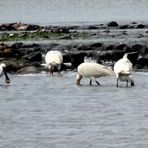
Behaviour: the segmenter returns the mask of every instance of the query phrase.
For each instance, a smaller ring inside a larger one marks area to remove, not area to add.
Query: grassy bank
[[[59,33],[47,31],[29,31],[27,32],[11,32],[13,33],[9,32],[5,33],[4,32],[0,34],[0,41],[4,42],[5,41],[13,41],[30,40],[45,40],[50,39],[48,40],[63,39],[81,39],[79,38],[84,39],[86,39],[91,38],[91,34],[88,32],[83,32],[79,33],[77,32],[63,33]]]

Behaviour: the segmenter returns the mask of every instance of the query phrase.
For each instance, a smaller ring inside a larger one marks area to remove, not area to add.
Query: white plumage
[[[123,57],[123,58],[117,61],[114,66],[114,71],[116,75],[117,79],[116,87],[117,86],[118,88],[118,83],[119,79],[121,81],[126,81],[126,85],[128,88],[128,83],[130,82],[132,87],[133,85],[134,87],[134,83],[133,79],[132,79],[128,76],[131,75],[131,74],[133,70],[132,64],[128,58],[127,57],[128,54],[126,53]]]
[[[96,63],[83,63],[79,65],[77,71],[76,84],[79,85],[80,85],[80,79],[81,81],[82,77],[86,77],[90,78],[90,86],[92,83],[92,79],[94,79],[98,85],[100,85],[99,82],[97,82],[95,78],[97,78],[107,76],[113,75],[114,73],[111,68],[107,67],[108,66],[103,66],[103,65]]]
[[[7,74],[6,69],[6,65],[3,63],[1,63],[0,66],[0,77],[2,77],[4,73],[5,78],[5,82],[8,83],[10,83],[10,80]]]
[[[49,71],[52,73],[53,73],[55,66],[59,72],[60,71],[61,65],[63,62],[63,56],[61,52],[59,51],[49,51],[45,56],[45,61],[48,66]]]

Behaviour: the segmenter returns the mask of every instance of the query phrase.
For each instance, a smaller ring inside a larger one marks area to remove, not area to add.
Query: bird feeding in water
[[[2,63],[0,65],[0,76],[1,78],[4,74],[5,78],[5,83],[10,83],[10,80],[7,74],[6,69],[6,64]]]
[[[90,85],[92,85],[92,80],[96,80],[94,81],[99,85],[101,84],[95,79],[101,77],[114,75],[114,74],[113,70],[109,67],[96,63],[90,63],[92,62],[88,63],[90,62],[86,63],[83,63],[78,66],[76,80],[76,84],[79,85],[80,85],[80,82],[83,76],[84,77],[90,78]]]
[[[114,67],[114,71],[116,75],[117,79],[116,86],[117,87],[119,86],[118,82],[119,83],[118,81],[120,80],[121,81],[125,81],[126,83],[126,87],[128,87],[128,83],[130,83],[132,87],[133,85],[134,87],[134,81],[133,79],[129,77],[133,71],[132,62],[131,64],[130,60],[127,58],[128,54],[127,52],[126,54],[124,54],[123,58],[119,59],[115,64]]]
[[[53,74],[53,73],[55,69],[60,73],[61,65],[63,62],[63,56],[61,52],[59,51],[51,51],[47,52],[47,54],[45,56],[45,61],[47,65],[47,67],[50,73]]]

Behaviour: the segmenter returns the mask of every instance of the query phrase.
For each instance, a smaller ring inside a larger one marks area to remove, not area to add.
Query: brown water
[[[75,83],[76,72],[69,72],[67,73],[62,73],[62,76],[54,75],[56,76],[50,76],[46,74],[30,75],[9,75],[12,81],[11,85],[5,85],[1,77],[0,110],[0,147],[3,148],[78,148],[147,148],[148,146],[148,91],[148,73],[134,73],[133,77],[136,83],[135,87],[124,88],[124,83],[120,83],[121,87],[117,89],[115,86],[116,80],[115,76],[98,79],[98,80],[102,85],[98,87],[95,83],[93,86],[89,86],[89,79],[83,79],[82,82],[83,86],[76,86]]]

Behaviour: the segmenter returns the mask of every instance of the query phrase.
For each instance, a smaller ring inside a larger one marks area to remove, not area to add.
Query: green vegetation
[[[79,32],[63,33],[59,33],[47,31],[32,31],[28,32],[24,31],[26,32],[14,32],[0,33],[0,41],[14,41],[29,40],[29,41],[31,40],[35,41],[33,40],[43,40],[47,39],[51,40],[62,39],[86,39],[90,38],[91,34],[89,32],[85,32],[77,33]]]
[[[59,33],[43,32],[37,31],[35,32],[23,32],[7,33],[1,33],[0,36],[0,41],[13,41],[28,40],[38,40],[47,39],[51,39],[61,36],[65,35],[63,33]]]

